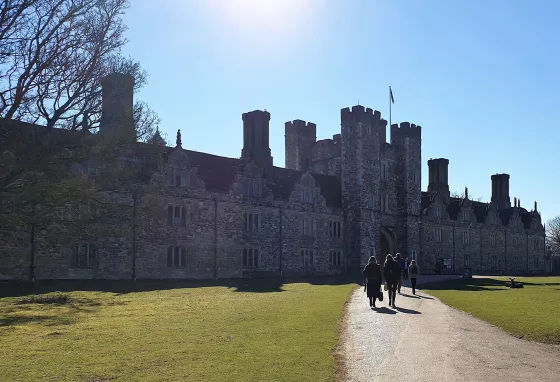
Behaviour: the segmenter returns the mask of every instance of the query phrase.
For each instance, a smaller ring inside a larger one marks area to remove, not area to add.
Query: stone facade
[[[429,160],[429,191],[421,191],[421,127],[405,122],[390,127],[390,144],[386,136],[387,123],[378,111],[360,106],[341,109],[341,132],[332,138],[316,141],[316,124],[299,120],[286,123],[286,168],[274,167],[268,141],[270,113],[257,110],[243,115],[243,146],[240,159],[227,158],[183,149],[179,135],[176,147],[161,147],[164,160],[144,184],[145,192],[140,195],[107,193],[107,197],[127,211],[115,221],[120,233],[82,240],[44,240],[59,234],[42,232],[31,246],[27,227],[1,236],[0,279],[27,279],[33,266],[37,279],[96,278],[124,279],[129,278],[227,278],[299,275],[328,275],[358,272],[372,254],[381,260],[389,253],[399,252],[418,260],[423,273],[461,273],[466,267],[477,273],[536,273],[545,271],[544,230],[536,207],[531,211],[522,208],[516,200],[512,208],[509,199],[509,174],[492,175],[492,198],[490,204],[470,201],[467,190],[463,199],[449,197],[448,159]],[[132,158],[139,157],[149,144],[137,143]],[[103,129],[105,136],[112,136],[106,124]]]

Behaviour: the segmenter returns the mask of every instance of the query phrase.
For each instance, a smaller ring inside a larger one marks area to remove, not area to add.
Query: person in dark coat
[[[382,279],[381,268],[374,256],[370,256],[368,263],[363,270],[363,276],[367,278],[366,284],[366,288],[367,296],[369,299],[370,307],[375,308],[375,300],[379,297],[382,292],[381,289]]]
[[[401,278],[402,274],[402,269],[398,263],[394,259],[391,255],[387,255],[386,261],[384,265],[384,277],[388,285],[389,303],[390,306],[395,307],[395,301],[398,284]]]

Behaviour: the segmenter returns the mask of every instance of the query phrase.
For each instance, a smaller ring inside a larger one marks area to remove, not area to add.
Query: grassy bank
[[[438,298],[445,303],[489,322],[516,336],[531,340],[560,345],[560,277],[529,278],[519,278],[515,279],[525,283],[524,289],[511,289],[505,286],[507,278],[493,278],[462,280],[455,280],[423,285],[422,289]]]
[[[0,298],[0,368],[3,380],[37,381],[99,381],[103,380],[166,381],[264,381],[330,381],[334,379],[336,365],[332,353],[337,344],[339,326],[343,313],[343,307],[354,285],[346,282],[327,282],[315,285],[304,282],[278,284],[274,281],[251,281],[222,285],[167,287],[163,284],[143,289],[136,284],[134,291],[97,290],[53,292],[45,294]]]

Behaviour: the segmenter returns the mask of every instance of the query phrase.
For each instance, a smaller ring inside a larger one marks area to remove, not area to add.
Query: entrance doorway
[[[378,261],[380,264],[384,264],[387,254],[395,255],[395,247],[394,243],[393,234],[389,229],[383,228],[380,231],[379,239],[380,241],[380,255]]]

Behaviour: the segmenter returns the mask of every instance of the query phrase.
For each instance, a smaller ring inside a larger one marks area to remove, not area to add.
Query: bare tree
[[[1,3],[0,16],[0,117],[44,125],[48,128],[61,127],[73,130],[98,128],[101,117],[100,79],[109,73],[116,72],[134,75],[136,90],[146,83],[146,74],[137,62],[122,57],[120,51],[126,41],[124,34],[126,28],[122,21],[122,16],[129,4],[127,0],[6,0]]]
[[[99,168],[99,160],[93,167],[88,165],[103,157],[103,168],[119,169],[118,158],[128,154],[112,150],[118,146],[121,150],[124,145],[109,144],[89,133],[97,131],[102,117],[101,79],[109,74],[118,73],[134,76],[134,91],[145,85],[147,76],[139,63],[122,55],[121,49],[126,42],[124,35],[126,28],[121,18],[129,5],[129,0],[0,0],[0,157],[0,231],[18,227],[31,227],[31,233],[43,227],[64,223],[65,227],[79,226],[97,216],[80,212],[83,206],[93,210],[101,208],[105,202],[91,181],[90,168]],[[154,135],[160,117],[144,103],[138,101],[134,108],[134,119],[140,140],[146,140]],[[81,176],[68,177],[68,173],[82,171]],[[76,171],[76,163],[86,167]],[[81,225],[89,230],[88,224]]]
[[[560,215],[547,222],[546,227],[546,238],[547,244],[550,248],[554,254],[560,254]]]

